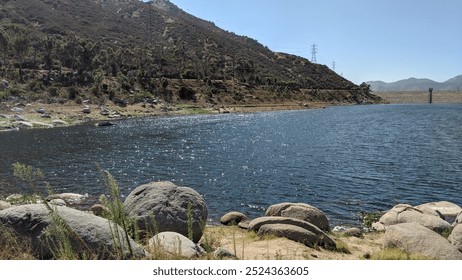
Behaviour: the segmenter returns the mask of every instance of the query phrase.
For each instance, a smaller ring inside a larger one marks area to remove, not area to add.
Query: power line
[[[317,45],[313,43],[312,48],[312,52],[311,50],[312,55],[311,62],[313,63],[317,63],[316,57],[317,51]]]

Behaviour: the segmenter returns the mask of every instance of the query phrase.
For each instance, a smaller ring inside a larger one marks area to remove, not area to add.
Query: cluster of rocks
[[[104,217],[98,216],[90,212],[78,210],[64,206],[76,203],[87,197],[76,194],[62,194],[46,197],[48,204],[29,204],[14,206],[7,202],[0,202],[0,225],[11,229],[22,237],[30,239],[35,257],[42,259],[49,259],[54,257],[56,240],[50,234],[53,228],[60,225],[56,218],[65,221],[66,227],[70,228],[69,240],[74,252],[80,256],[95,257],[99,259],[124,258],[146,258],[153,248],[162,248],[166,253],[187,258],[197,257],[204,254],[204,250],[197,244],[201,238],[207,219],[207,208],[204,200],[199,193],[190,188],[177,186],[170,182],[156,182],[140,186],[131,192],[124,202],[125,215],[136,223],[136,227],[146,239],[146,245],[138,244],[118,225]],[[190,236],[192,240],[185,237]]]
[[[44,121],[30,120],[23,116],[23,113],[25,113],[25,108],[33,105],[30,104],[19,103],[10,109],[14,114],[0,114],[0,131],[11,131],[23,129],[34,128],[49,128],[68,125],[68,123],[62,120],[58,119],[52,119],[51,115],[43,108],[39,108],[30,112],[34,113],[38,115],[36,116]]]
[[[383,215],[377,222],[372,225],[373,229],[380,231],[385,231],[383,247],[397,248],[408,252],[425,256],[435,259],[448,260],[462,260],[462,208],[454,203],[444,201],[421,204],[415,207],[407,204],[399,204],[395,206]]]
[[[53,195],[46,198],[46,204],[37,200],[24,205],[15,205],[6,201],[0,201],[0,228],[10,228],[20,236],[30,239],[35,257],[42,259],[54,258],[56,240],[50,233],[63,220],[71,232],[68,236],[74,252],[79,255],[96,257],[100,259],[149,258],[151,253],[160,251],[175,258],[196,258],[205,254],[205,250],[200,246],[206,224],[208,213],[206,203],[200,194],[188,187],[180,187],[171,182],[153,182],[138,187],[129,194],[123,204],[124,213],[133,223],[131,228],[136,228],[144,243],[139,244],[119,225],[109,220],[111,216],[111,210],[106,206],[98,204],[91,207],[91,211],[81,211],[67,206],[81,203],[88,196],[68,193]],[[373,226],[376,230],[385,231],[383,239],[383,248],[391,247],[436,259],[451,260],[462,260],[462,208],[452,203],[443,201],[414,206],[403,204],[397,205],[385,213]],[[319,209],[308,204],[287,202],[273,205],[267,208],[264,216],[249,220],[245,214],[233,211],[222,216],[220,222],[226,226],[235,225],[263,236],[272,236],[283,237],[316,248],[336,249],[336,243],[328,234],[331,230],[327,216]],[[215,248],[214,255],[218,258],[236,258],[224,248]],[[344,232],[351,236],[362,237],[362,230],[352,228]],[[10,201],[21,199],[12,196]],[[0,233],[0,242],[3,237]]]
[[[237,225],[242,228],[257,232],[257,234],[262,236],[269,235],[280,237],[284,237],[303,244],[310,247],[315,247],[320,246],[329,249],[335,249],[336,245],[335,241],[325,233],[331,229],[326,215],[319,209],[308,204],[300,203],[290,203],[289,202],[272,205],[266,210],[265,216],[248,221],[245,215],[235,211],[225,214],[219,221],[225,225]]]

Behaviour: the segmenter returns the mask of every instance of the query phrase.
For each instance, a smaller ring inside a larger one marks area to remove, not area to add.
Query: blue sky
[[[311,48],[313,44],[317,45],[317,62],[332,67],[335,60],[335,71],[355,83],[373,80],[381,80],[390,82],[411,77],[432,79],[441,82],[458,75],[462,74],[462,0],[229,0],[225,1],[213,0],[169,0],[183,10],[200,18],[212,21],[220,28],[253,38],[273,50],[299,55],[311,59],[312,55]]]

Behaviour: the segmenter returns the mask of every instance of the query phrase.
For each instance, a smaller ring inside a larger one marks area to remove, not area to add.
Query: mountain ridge
[[[365,83],[370,85],[372,90],[375,92],[392,91],[426,91],[430,88],[441,91],[458,91],[462,86],[462,75],[458,75],[444,82],[437,82],[433,80],[424,78],[416,78],[412,77],[407,79],[400,80],[395,82],[388,83],[381,81],[370,81]]]
[[[123,99],[131,95],[165,99],[170,102],[187,97],[192,100],[200,99],[210,103],[216,103],[223,99],[229,102],[250,102],[245,96],[258,96],[262,101],[295,99],[299,100],[356,103],[368,103],[380,101],[378,97],[371,95],[366,85],[356,85],[340,76],[326,66],[312,63],[306,59],[290,54],[273,52],[253,39],[220,29],[213,23],[188,14],[167,0],[157,0],[146,2],[135,0],[1,0],[0,5],[0,30],[4,40],[2,63],[3,78],[9,81],[10,88],[2,96],[35,95],[45,95],[49,100],[51,95],[65,96],[67,91],[72,91],[69,97]],[[69,88],[78,87],[77,92]]]

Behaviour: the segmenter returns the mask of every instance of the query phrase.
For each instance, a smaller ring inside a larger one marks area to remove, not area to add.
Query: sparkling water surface
[[[97,165],[110,171],[118,182],[125,196],[138,185],[152,181],[169,180],[179,185],[191,187],[203,195],[208,205],[210,222],[216,222],[222,214],[232,210],[240,211],[251,217],[261,216],[269,205],[281,202],[301,202],[310,204],[324,211],[333,225],[358,225],[360,212],[386,210],[398,203],[409,203],[415,205],[432,201],[446,200],[462,205],[462,104],[405,104],[401,105],[384,105],[332,107],[322,110],[290,111],[265,113],[163,117],[124,120],[111,127],[97,127],[90,125],[62,128],[0,133],[0,195],[29,191],[26,186],[18,183],[12,176],[12,163],[19,162],[42,169],[55,192],[87,193],[96,200],[105,190]]]

